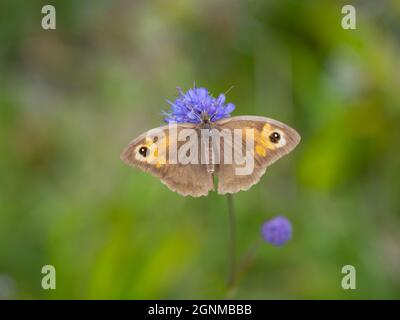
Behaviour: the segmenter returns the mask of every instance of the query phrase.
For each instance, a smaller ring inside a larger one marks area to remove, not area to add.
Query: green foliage
[[[260,235],[261,222],[278,214],[287,215],[293,221],[294,237],[283,249],[262,245],[251,268],[241,276],[234,298],[399,298],[400,290],[400,200],[400,148],[399,42],[400,6],[394,1],[357,1],[357,30],[342,30],[341,1],[210,1],[53,1],[57,11],[57,29],[46,31],[41,28],[41,7],[50,1],[6,1],[0,5],[0,298],[119,298],[123,299],[156,298],[222,298],[227,296],[224,284],[227,273],[227,220],[226,199],[215,194],[199,199],[185,198],[171,192],[155,178],[126,166],[119,160],[119,153],[131,139],[146,130],[161,124],[161,110],[169,109],[165,99],[176,97],[175,87],[189,88],[194,83],[206,87],[215,95],[234,86],[227,96],[236,106],[235,114],[255,114],[276,118],[296,128],[302,136],[302,142],[294,152],[269,168],[259,184],[235,197],[238,225],[238,252],[243,253]],[[348,263],[357,268],[357,291],[346,291],[341,288],[341,267]],[[41,267],[47,264],[55,265],[57,272],[57,290],[41,290]]]

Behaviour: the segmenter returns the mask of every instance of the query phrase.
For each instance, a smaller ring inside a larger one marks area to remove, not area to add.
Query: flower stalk
[[[233,199],[233,194],[227,194],[228,212],[228,263],[229,267],[227,285],[228,289],[234,287],[236,280],[236,272],[237,274],[236,265],[236,226],[234,206]]]

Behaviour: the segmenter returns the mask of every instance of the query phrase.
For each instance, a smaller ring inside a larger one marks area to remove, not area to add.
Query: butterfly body
[[[238,116],[212,121],[208,114],[200,114],[201,121],[197,123],[184,123],[172,124],[151,130],[134,139],[122,153],[120,158],[127,164],[148,172],[157,177],[172,190],[184,195],[199,196],[207,195],[209,191],[214,190],[214,176],[218,178],[217,190],[219,194],[235,193],[241,190],[246,190],[258,182],[268,166],[294,149],[300,140],[300,136],[295,130],[280,122],[269,118],[254,116]]]
[[[200,132],[201,130],[206,131],[206,133],[210,138],[212,135],[213,124],[210,120],[210,116],[206,113],[202,113],[201,119],[201,123],[199,126]],[[208,141],[202,142],[206,145],[203,146],[208,149],[208,155],[207,172],[212,175],[215,171],[215,167],[213,159],[213,153],[211,139],[207,142]]]

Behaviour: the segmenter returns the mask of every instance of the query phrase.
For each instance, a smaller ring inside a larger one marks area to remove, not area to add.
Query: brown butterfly
[[[130,166],[136,167],[157,177],[172,190],[184,196],[188,195],[196,197],[207,195],[210,190],[214,190],[214,178],[217,178],[217,190],[218,194],[235,193],[242,190],[247,190],[259,181],[268,166],[293,150],[300,141],[300,136],[295,130],[280,122],[272,119],[258,116],[236,116],[222,119],[212,122],[206,113],[201,115],[201,123],[179,123],[174,126],[168,125],[150,130],[133,140],[124,150],[121,155],[121,159]],[[251,171],[240,170],[252,163]]]

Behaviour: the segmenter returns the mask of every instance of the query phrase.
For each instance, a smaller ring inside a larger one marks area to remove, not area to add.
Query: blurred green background
[[[308,299],[400,298],[400,93],[400,1],[353,1],[357,14],[357,30],[343,30],[341,7],[349,1],[274,0],[82,1],[23,1],[1,0],[0,9],[0,298],[85,299],[205,298]],[[235,196],[238,232],[238,253],[243,254],[260,235],[261,224],[275,215],[284,214],[293,222],[294,238],[285,247],[277,248],[264,244],[259,247],[252,267],[240,277],[235,291],[228,295],[224,285],[227,274],[227,221],[226,198],[215,194],[200,198],[182,197],[170,191],[155,178],[125,165],[119,159],[120,152],[133,137],[162,123],[161,111],[169,108],[164,99],[175,99],[177,85],[188,90],[195,81],[216,95],[234,86],[226,98],[237,106],[234,115],[254,114],[275,118],[297,128],[303,140],[295,151],[269,168],[259,184]],[[46,4],[54,4],[57,11],[57,30],[41,29],[41,7]],[[55,265],[57,273],[57,290],[41,289],[41,267],[47,264]],[[357,273],[357,290],[343,290],[341,268],[348,264],[355,266]]]

